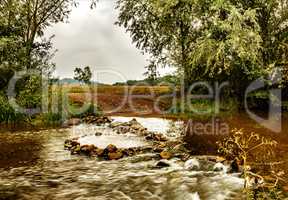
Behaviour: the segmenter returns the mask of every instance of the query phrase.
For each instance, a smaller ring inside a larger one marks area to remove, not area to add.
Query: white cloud
[[[95,71],[103,70],[104,69],[115,70],[123,74],[129,79],[141,79],[145,70],[147,56],[142,55],[138,49],[132,44],[129,35],[121,28],[114,25],[117,17],[117,12],[114,8],[114,1],[110,0],[100,1],[99,2],[96,9],[90,10],[88,1],[82,1],[78,7],[73,9],[68,23],[60,23],[53,26],[46,31],[46,35],[49,36],[55,34],[54,45],[58,51],[54,59],[57,65],[57,69],[56,73],[61,77],[73,77],[73,71],[75,67],[84,66],[89,66]],[[117,81],[121,81],[121,79],[111,75],[101,75],[98,81],[109,83]]]

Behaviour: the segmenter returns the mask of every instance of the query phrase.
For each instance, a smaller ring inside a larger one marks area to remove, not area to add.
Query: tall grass
[[[41,121],[46,126],[57,126],[61,125],[64,121],[70,118],[81,118],[85,117],[89,115],[98,116],[102,115],[102,112],[100,108],[96,105],[91,102],[80,101],[77,99],[70,98],[69,94],[70,90],[67,94],[67,89],[63,88],[60,86],[54,86],[49,89],[49,93],[48,112],[42,114],[38,117],[38,121]],[[85,86],[81,89],[85,90]]]

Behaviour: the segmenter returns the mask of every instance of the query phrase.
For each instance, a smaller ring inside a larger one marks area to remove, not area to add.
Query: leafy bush
[[[2,94],[0,94],[0,123],[9,123],[13,122],[13,123],[17,122],[19,123],[20,121],[25,119],[26,115],[18,112],[9,104],[7,97],[6,97]]]
[[[31,76],[27,78],[27,80],[23,83],[24,85],[19,92],[19,93],[17,96],[17,102],[21,107],[29,109],[34,108],[39,108],[41,105],[42,94],[41,93],[41,77],[39,76]]]

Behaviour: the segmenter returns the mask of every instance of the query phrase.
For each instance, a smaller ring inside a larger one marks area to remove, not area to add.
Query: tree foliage
[[[17,81],[16,88],[18,101],[21,105],[30,108],[38,107],[41,102],[41,95],[40,91],[41,85],[40,76],[49,76],[56,66],[51,61],[51,59],[54,54],[52,43],[52,38],[44,38],[43,34],[46,28],[57,22],[62,22],[68,18],[71,8],[76,2],[72,0],[0,0],[0,91],[6,91],[9,82],[16,72],[23,71],[28,69],[39,70],[42,72],[37,78],[28,75]],[[31,87],[39,88],[39,90],[31,92]],[[0,114],[2,111],[7,114],[6,110],[0,109]],[[3,97],[3,101],[7,99]]]
[[[84,69],[84,70],[80,68],[75,68],[74,73],[75,73],[74,78],[74,79],[84,83],[87,84],[91,84],[92,73],[90,67],[88,66],[87,65]]]
[[[251,1],[243,0],[171,0],[164,1],[146,0],[141,1],[133,0],[117,0],[117,7],[120,11],[117,24],[125,28],[130,34],[136,46],[143,51],[150,54],[157,65],[172,66],[178,67],[180,75],[184,78],[186,86],[198,80],[229,80],[234,90],[242,86],[239,83],[243,84],[260,77],[264,77],[277,67],[284,68],[287,63],[287,14],[288,12],[286,0],[270,0],[266,1],[260,0]]]
[[[153,61],[147,66],[146,67],[147,71],[143,74],[147,77],[146,80],[150,85],[155,85],[157,81],[158,75],[159,75],[157,71],[157,67]]]

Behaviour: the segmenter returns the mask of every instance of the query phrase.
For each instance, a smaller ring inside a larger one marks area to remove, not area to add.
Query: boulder
[[[96,123],[100,124],[111,123],[112,121],[112,119],[111,118],[106,116],[101,116],[103,117],[99,117],[96,119]]]
[[[72,147],[76,146],[80,146],[80,143],[79,142],[75,140],[71,140],[71,143],[70,143]]]
[[[160,157],[163,159],[171,159],[173,156],[174,155],[170,152],[166,151],[162,151],[160,154]]]
[[[199,170],[200,168],[200,162],[196,159],[189,159],[191,160],[187,160],[184,165],[184,169],[189,170]]]
[[[100,132],[97,132],[96,131],[95,136],[101,136],[104,135]]]
[[[111,121],[113,120],[109,117],[105,116],[100,116],[102,117],[96,116],[91,115],[89,116],[85,116],[87,117],[83,118],[83,121],[88,124],[95,124],[99,125],[109,123],[113,122]]]
[[[224,163],[226,160],[226,158],[222,157],[216,157],[216,162],[219,163]]]
[[[64,148],[70,150],[74,147],[76,146],[80,146],[80,143],[78,142],[78,138],[73,138],[75,139],[69,139],[65,140],[64,144]]]
[[[167,137],[166,139],[162,134],[157,134],[152,132],[152,134],[150,131],[150,134],[149,132],[145,138],[146,140],[151,141],[152,140],[160,142],[166,142],[167,141]]]
[[[117,160],[122,158],[123,156],[123,155],[122,151],[119,150],[115,152],[109,152],[108,155],[108,159],[111,160]]]
[[[129,148],[127,149],[123,149],[121,150],[123,154],[123,156],[132,156],[136,154],[137,153],[137,149],[133,148]]]
[[[158,168],[163,168],[170,167],[170,164],[168,162],[164,161],[160,161],[156,163],[155,167]]]
[[[106,151],[108,153],[114,153],[118,150],[116,146],[112,144],[111,144],[107,146],[104,151]]]
[[[239,163],[237,159],[235,159],[235,160],[231,162],[230,167],[230,168],[229,172],[232,173],[236,173],[240,172],[240,170]]]
[[[64,144],[64,148],[67,149],[71,149],[72,148],[71,141],[72,140],[65,140]]]
[[[84,145],[80,147],[80,152],[85,154],[86,155],[92,155],[94,151],[96,148],[94,145]]]
[[[153,139],[153,135],[151,134],[149,134],[144,138],[148,141],[152,141]]]
[[[137,131],[141,131],[148,130],[146,128],[142,126],[139,122],[136,121],[136,119],[133,119],[133,120],[129,122],[131,128]]]
[[[104,151],[105,150],[98,148],[94,150],[94,152],[97,156],[102,157],[104,155]]]
[[[73,146],[70,151],[72,155],[79,154],[80,154],[80,150],[81,150],[80,144],[76,146]]]
[[[227,168],[224,164],[220,163],[216,163],[213,168],[213,171],[227,173]]]

